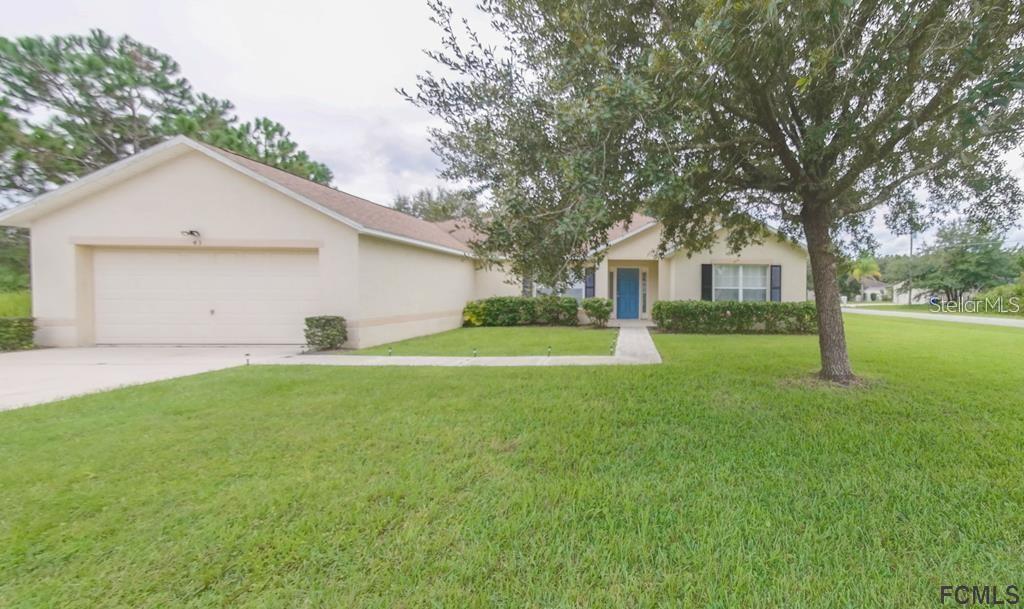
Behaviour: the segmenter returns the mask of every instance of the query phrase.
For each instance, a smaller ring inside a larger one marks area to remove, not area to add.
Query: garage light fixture
[[[191,238],[194,245],[199,245],[201,242],[201,234],[198,230],[192,229],[181,231],[181,235],[185,237]]]

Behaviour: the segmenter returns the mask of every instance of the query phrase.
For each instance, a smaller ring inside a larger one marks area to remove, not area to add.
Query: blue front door
[[[621,268],[617,270],[616,291],[616,296],[617,304],[616,315],[618,319],[638,319],[639,315],[639,269]]]

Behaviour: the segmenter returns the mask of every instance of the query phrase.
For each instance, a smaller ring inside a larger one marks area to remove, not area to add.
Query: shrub
[[[785,334],[812,334],[817,332],[816,307],[812,302],[756,302],[694,301],[659,301],[653,306],[652,317],[660,329],[670,332],[716,334],[741,333]]]
[[[574,297],[547,295],[534,298],[535,310],[533,323],[544,325],[578,325],[579,303]]]
[[[33,339],[35,327],[34,319],[30,317],[2,317],[0,320],[0,351],[10,351],[26,349],[30,349],[34,346]]]
[[[464,325],[472,327],[487,326],[510,326],[538,324],[543,325],[573,325],[577,324],[578,303],[574,298],[561,296],[521,297],[503,296],[474,301],[466,304],[463,313]]]
[[[463,313],[464,326],[471,327],[479,327],[485,324],[485,319],[486,307],[483,300],[478,301],[472,301],[466,304]]]
[[[588,317],[593,324],[598,327],[605,327],[609,320],[614,305],[610,299],[602,298],[588,298],[582,301],[582,307]]]
[[[536,306],[532,298],[512,297],[493,297],[487,299],[470,302],[466,306],[463,312],[464,325],[473,326],[513,326],[534,323]]]
[[[347,338],[346,318],[339,316],[315,316],[305,318],[305,338],[308,346],[314,350],[329,350],[341,348]]]

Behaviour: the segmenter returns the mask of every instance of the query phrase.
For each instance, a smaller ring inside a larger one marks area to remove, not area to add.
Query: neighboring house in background
[[[909,304],[929,304],[934,297],[939,302],[946,302],[946,298],[944,294],[940,292],[935,292],[928,290],[916,288],[912,289],[912,295],[907,289],[907,282],[904,281],[893,285],[893,303],[906,305]],[[974,291],[966,291],[963,299],[968,300],[975,297],[978,292]]]
[[[519,295],[523,288],[499,269],[478,269],[467,242],[473,234],[454,223],[431,223],[185,137],[177,137],[0,215],[0,224],[31,228],[33,311],[38,323],[37,343],[44,346],[83,346],[97,344],[302,344],[304,318],[313,315],[343,315],[348,321],[350,347],[364,347],[460,327],[465,302],[493,295]],[[804,300],[807,252],[790,242],[772,240],[731,255],[721,243],[706,253],[674,252],[661,261],[653,255],[660,233],[652,219],[639,216],[628,226],[616,227],[602,261],[579,290],[586,295],[615,297],[617,318],[647,318],[656,299]]]
[[[860,282],[861,286],[861,294],[857,297],[857,301],[862,302],[879,302],[887,299],[890,288],[887,284],[873,277],[866,276],[861,278]]]

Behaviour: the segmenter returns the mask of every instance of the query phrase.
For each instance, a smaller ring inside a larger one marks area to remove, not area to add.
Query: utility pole
[[[913,305],[913,299],[913,245],[914,231],[912,226],[910,232],[910,256],[908,262],[908,271],[909,275],[908,280],[908,305]]]

